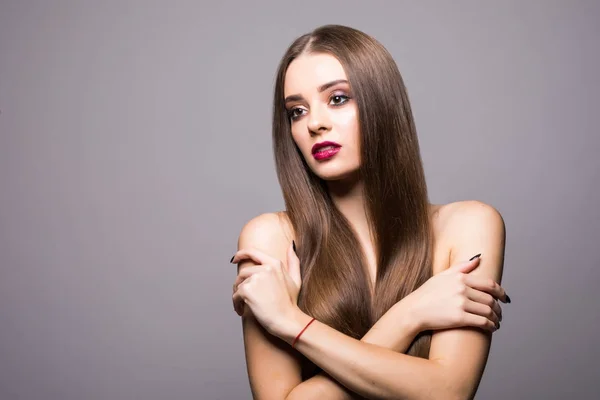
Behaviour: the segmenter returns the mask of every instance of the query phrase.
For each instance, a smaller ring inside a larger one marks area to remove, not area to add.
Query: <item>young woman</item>
[[[238,239],[238,251],[230,262],[238,264],[238,274],[233,289],[234,308],[242,317],[248,374],[253,395],[255,399],[345,399],[356,398],[399,399],[464,399],[473,398],[486,364],[492,335],[502,317],[498,301],[510,302],[501,285],[505,235],[503,219],[493,207],[478,201],[462,201],[443,205],[429,204],[416,130],[404,84],[395,62],[385,48],[373,38],[357,30],[339,25],[326,25],[298,38],[289,48],[280,63],[275,86],[273,116],[273,136],[276,167],[287,211],[259,215],[245,224]]]

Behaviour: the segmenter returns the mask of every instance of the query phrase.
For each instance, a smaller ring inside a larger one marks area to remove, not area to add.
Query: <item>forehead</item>
[[[338,59],[331,55],[326,53],[314,53],[310,54],[304,54],[293,60],[288,67],[285,77],[284,86],[284,96],[315,90],[319,86],[334,80],[341,79],[347,79],[344,69]]]

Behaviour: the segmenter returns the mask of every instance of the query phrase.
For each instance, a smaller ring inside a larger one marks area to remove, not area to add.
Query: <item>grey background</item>
[[[598,319],[600,166],[598,129],[600,52],[600,4],[594,1],[422,2],[220,2],[209,5],[191,1],[14,1],[0,3],[0,399],[250,399],[239,318],[232,309],[231,290],[236,268],[229,264],[242,225],[257,214],[284,209],[271,155],[270,110],[276,63],[294,38],[324,23],[339,23],[359,28],[380,40],[396,59],[407,85],[415,114],[432,203],[477,199],[493,205],[502,213],[508,226],[504,284],[514,303],[504,306],[503,327],[495,334],[489,362],[479,391],[478,399],[597,399],[600,323]]]

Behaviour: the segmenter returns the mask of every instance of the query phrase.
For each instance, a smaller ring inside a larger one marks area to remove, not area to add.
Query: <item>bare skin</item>
[[[484,369],[491,341],[490,333],[501,317],[501,311],[494,299],[507,300],[503,288],[499,286],[502,274],[504,249],[504,224],[500,215],[492,206],[476,201],[464,201],[441,205],[430,204],[430,215],[435,241],[433,270],[434,278],[390,309],[360,341],[348,337],[317,321],[308,328],[293,350],[290,345],[297,334],[312,319],[297,308],[298,264],[290,245],[294,235],[285,213],[271,213],[257,216],[245,225],[238,240],[238,250],[232,262],[238,263],[238,277],[234,286],[234,300],[245,302],[243,325],[248,373],[254,397],[258,399],[349,399],[354,391],[367,398],[450,399],[466,399],[474,394]],[[362,182],[356,178],[359,165],[357,110],[342,65],[333,57],[326,54],[301,55],[289,65],[285,83],[285,97],[294,96],[286,105],[291,114],[292,136],[312,171],[326,181],[335,206],[345,215],[355,230],[366,256],[372,284],[376,273],[374,251],[363,202]],[[433,334],[429,360],[402,355],[417,333],[432,326],[447,315],[460,315],[462,319],[445,320]],[[428,307],[437,296],[443,296],[444,286],[433,286],[442,279],[447,279],[448,284],[461,281],[461,297],[448,296],[461,302]],[[312,145],[325,140],[334,141],[342,145],[341,151],[330,160],[320,161],[311,156]],[[302,383],[298,352],[326,371]],[[483,254],[462,274],[454,267],[478,253]],[[321,90],[329,82],[339,82]]]

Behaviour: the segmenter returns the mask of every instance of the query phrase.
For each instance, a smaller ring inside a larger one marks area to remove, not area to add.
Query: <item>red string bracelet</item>
[[[292,348],[293,348],[295,344],[304,331],[306,330],[311,323],[315,321],[316,318],[313,317],[311,321],[305,326],[297,336],[292,343]]]

